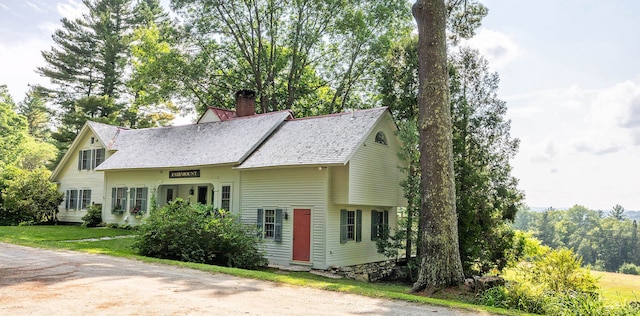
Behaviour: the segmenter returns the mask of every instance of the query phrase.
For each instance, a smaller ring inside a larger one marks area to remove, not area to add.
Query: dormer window
[[[382,132],[378,132],[375,137],[375,142],[379,144],[386,145],[387,145],[387,140],[385,134]]]

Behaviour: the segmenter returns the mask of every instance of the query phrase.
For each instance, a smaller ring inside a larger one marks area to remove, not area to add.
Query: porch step
[[[283,271],[303,272],[307,272],[311,271],[312,267],[313,266],[299,265],[279,265],[269,264],[268,268],[269,267],[272,268],[276,268]]]

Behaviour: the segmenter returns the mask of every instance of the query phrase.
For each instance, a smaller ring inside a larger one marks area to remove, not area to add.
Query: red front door
[[[311,209],[294,209],[294,213],[293,220],[294,218],[293,229],[293,260],[298,261],[310,261],[310,221]]]

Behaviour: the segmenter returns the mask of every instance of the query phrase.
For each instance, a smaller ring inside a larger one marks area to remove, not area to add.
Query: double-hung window
[[[259,237],[267,239],[272,239],[278,242],[282,241],[282,231],[283,213],[283,209],[274,208],[276,209],[257,209],[257,228],[259,233]]]
[[[129,188],[130,196],[130,210],[129,210],[132,215],[143,215],[147,210],[147,204],[148,188],[144,187],[139,188]]]
[[[123,211],[127,209],[127,188],[125,187],[116,187],[112,188],[112,212],[121,212],[119,213],[125,212]]]
[[[223,209],[227,211],[231,211],[231,186],[229,185],[223,185],[221,188],[221,209]]]
[[[85,210],[90,205],[91,201],[91,190],[87,189],[77,190],[79,189],[70,189],[66,190],[65,209],[68,210]]]
[[[340,215],[340,242],[345,243],[349,241],[353,241],[360,242],[362,238],[362,211],[360,210],[353,211],[342,209]]]
[[[387,238],[389,232],[388,229],[388,222],[389,220],[388,215],[388,211],[381,211],[371,210],[371,240],[374,240],[382,238],[383,239]]]
[[[92,160],[92,150],[88,149],[90,150],[83,150],[79,151],[79,156],[78,169],[81,170],[91,170],[92,168],[91,162]]]
[[[93,149],[81,150],[79,151],[78,166],[78,170],[92,170],[96,167],[100,165],[105,159],[105,148],[100,148],[98,149]]]

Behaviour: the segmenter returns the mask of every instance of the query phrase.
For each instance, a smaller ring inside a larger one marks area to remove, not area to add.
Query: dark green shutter
[[[78,170],[82,170],[82,162],[83,152],[81,149],[79,152],[78,166]]]
[[[347,241],[347,212],[349,212],[345,209],[340,210],[340,243],[346,243]]]
[[[383,234],[384,238],[388,238],[389,234],[389,213],[386,209],[384,212],[383,224],[384,222],[383,229]]]
[[[362,239],[362,210],[356,210],[356,242],[360,242]]]
[[[371,240],[375,240],[377,237],[377,223],[378,213],[376,210],[372,210],[371,213]]]
[[[136,206],[135,202],[136,194],[136,190],[135,188],[131,188],[129,193],[130,197],[130,206],[132,209]]]
[[[147,210],[147,204],[148,192],[148,188],[146,187],[142,188],[141,187],[142,193],[142,201],[141,210],[146,212]]]
[[[67,189],[66,194],[65,209],[68,210],[69,208],[69,202],[70,194],[70,190],[68,190]]]
[[[116,203],[116,194],[117,190],[114,186],[114,188],[112,188],[112,204],[111,209],[114,210],[115,210],[116,206],[117,206]]]
[[[276,209],[275,214],[274,240],[277,242],[281,242],[282,240],[282,230],[283,214],[283,210],[281,209]]]
[[[257,234],[258,237],[262,238],[263,224],[264,209],[258,209],[257,212],[257,218],[256,222]]]

